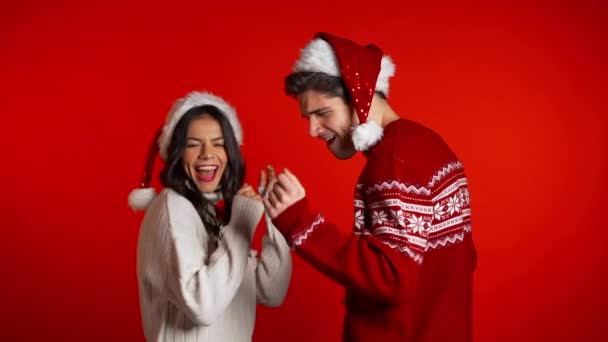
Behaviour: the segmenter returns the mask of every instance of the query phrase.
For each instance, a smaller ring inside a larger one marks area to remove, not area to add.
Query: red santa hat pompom
[[[303,50],[293,69],[294,72],[319,72],[342,78],[351,97],[360,123],[353,128],[352,137],[355,148],[360,151],[365,151],[375,144],[382,138],[383,130],[377,122],[367,119],[375,91],[379,91],[388,96],[389,88],[389,79],[395,74],[395,66],[390,57],[383,54],[382,50],[374,45],[361,46],[350,40],[326,33],[318,33],[315,37]]]
[[[236,139],[240,146],[243,142],[243,134],[239,119],[234,108],[223,99],[208,92],[201,92],[195,91],[176,101],[167,116],[166,122],[162,127],[158,129],[149,147],[144,171],[140,181],[139,188],[135,189],[129,194],[128,199],[129,206],[134,210],[145,210],[156,196],[155,190],[150,185],[156,157],[159,153],[162,160],[166,162],[167,154],[167,150],[171,140],[174,129],[179,121],[187,111],[195,107],[206,105],[214,106],[223,113],[230,123]]]

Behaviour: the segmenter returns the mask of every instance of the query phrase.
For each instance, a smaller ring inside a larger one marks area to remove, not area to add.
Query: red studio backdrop
[[[302,181],[314,206],[348,232],[352,224],[352,188],[365,159],[360,156],[346,162],[333,159],[322,142],[308,138],[306,121],[300,118],[296,102],[283,95],[282,81],[301,49],[317,31],[326,31],[381,46],[396,61],[397,73],[392,80],[389,102],[400,115],[423,123],[439,132],[462,159],[469,177],[473,204],[473,231],[479,254],[474,293],[474,330],[476,341],[596,341],[608,339],[604,321],[608,304],[608,226],[605,219],[608,161],[607,5],[605,1],[370,1],[200,1],[167,3],[107,1],[41,1],[25,0],[0,3],[0,112],[2,116],[1,219],[0,259],[2,303],[0,341],[143,341],[135,269],[135,252],[141,213],[133,213],[127,206],[127,194],[138,183],[149,142],[175,99],[194,89],[206,89],[224,97],[236,107],[244,127],[248,182],[255,185],[260,168],[269,163],[292,170]],[[283,307],[276,309],[259,307],[254,341],[339,341],[343,316],[342,289],[295,256],[292,284]]]

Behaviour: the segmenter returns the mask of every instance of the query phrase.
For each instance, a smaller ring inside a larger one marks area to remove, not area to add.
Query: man
[[[299,255],[320,271],[346,287],[346,313],[343,336],[345,341],[472,341],[472,277],[476,264],[476,254],[471,235],[469,190],[461,162],[437,134],[417,123],[399,117],[387,103],[389,79],[394,73],[394,64],[378,47],[371,45],[363,47],[349,40],[321,32],[304,48],[292,74],[285,78],[286,94],[298,98],[301,114],[309,120],[310,137],[326,140],[328,149],[339,159],[348,159],[360,150],[367,159],[355,189],[353,233],[348,235],[324,219],[322,214],[309,211],[304,188],[293,174],[287,170],[280,174],[264,203],[273,221]]]

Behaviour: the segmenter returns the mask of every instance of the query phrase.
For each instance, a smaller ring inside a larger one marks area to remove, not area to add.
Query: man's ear
[[[357,115],[356,109],[354,106],[350,105],[348,106],[351,113],[351,126],[355,126],[360,124],[360,121]]]

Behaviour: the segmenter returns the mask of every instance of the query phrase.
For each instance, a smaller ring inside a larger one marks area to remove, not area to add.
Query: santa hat
[[[157,192],[150,185],[154,164],[157,154],[160,154],[161,160],[166,161],[168,148],[176,125],[186,112],[192,108],[207,105],[215,107],[227,118],[231,126],[238,144],[242,145],[243,139],[243,135],[241,126],[238,117],[234,108],[221,98],[210,93],[195,91],[176,101],[167,116],[165,124],[157,130],[153,140],[149,147],[144,171],[140,181],[139,188],[135,189],[129,194],[128,201],[131,208],[135,210],[145,210],[155,197]]]
[[[350,40],[326,33],[318,33],[315,37],[303,50],[293,69],[294,72],[319,72],[342,78],[352,99],[360,124],[353,128],[352,137],[355,148],[360,151],[365,151],[374,145],[382,138],[383,130],[379,124],[372,120],[367,120],[374,92],[379,91],[388,96],[389,88],[389,78],[395,74],[395,66],[390,57],[383,54],[382,50],[374,45],[361,46]]]

